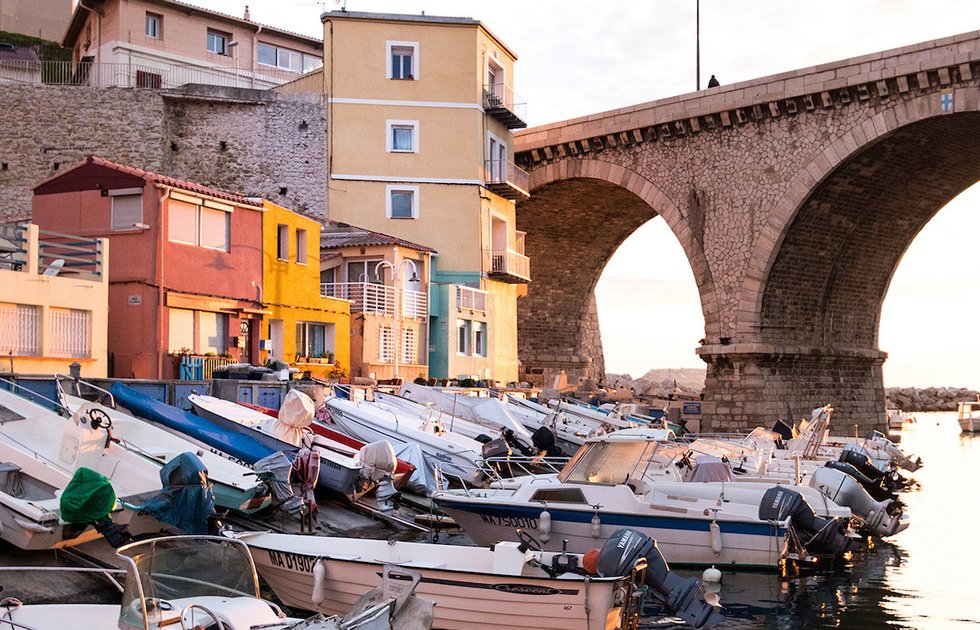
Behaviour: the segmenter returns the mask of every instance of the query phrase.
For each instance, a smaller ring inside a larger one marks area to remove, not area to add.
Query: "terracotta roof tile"
[[[326,222],[321,231],[321,249],[337,249],[345,247],[378,246],[390,245],[403,247],[417,251],[436,253],[434,249],[393,236],[338,222]]]

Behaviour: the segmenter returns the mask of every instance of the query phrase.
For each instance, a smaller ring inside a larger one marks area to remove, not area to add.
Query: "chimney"
[[[251,20],[250,12],[249,7],[248,5],[245,5],[245,7],[243,19],[249,21]]]

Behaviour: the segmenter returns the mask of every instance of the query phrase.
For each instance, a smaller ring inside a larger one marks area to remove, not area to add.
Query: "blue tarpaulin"
[[[214,497],[206,467],[194,453],[186,452],[180,454],[161,468],[160,476],[164,490],[144,504],[143,509],[162,522],[175,526],[189,534],[208,534],[208,519],[214,512]]]

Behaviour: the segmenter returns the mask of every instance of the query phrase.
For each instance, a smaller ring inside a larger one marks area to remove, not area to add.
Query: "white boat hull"
[[[362,558],[342,557],[324,552],[313,539],[302,551],[277,547],[272,535],[245,536],[260,574],[286,606],[338,615],[348,610],[359,597],[376,586],[385,562],[398,565],[423,574],[415,594],[435,601],[433,628],[468,630],[481,627],[521,630],[530,628],[601,630],[618,627],[620,613],[613,600],[615,591],[627,578],[593,578],[587,583],[581,579],[554,579],[512,575],[499,575],[421,566],[422,561],[406,561],[399,557],[398,542],[391,545],[386,541],[358,541],[350,546],[347,554],[361,553]],[[319,605],[313,603],[314,569],[321,557],[325,568],[324,599]],[[453,554],[494,553],[486,549],[444,546],[448,552]],[[363,547],[373,547],[369,553]]]

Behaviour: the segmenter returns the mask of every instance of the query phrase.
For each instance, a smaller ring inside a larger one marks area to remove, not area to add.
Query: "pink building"
[[[262,200],[251,199],[90,156],[85,162],[43,182],[34,189],[33,220],[41,229],[92,237],[109,237],[113,255],[109,264],[109,325],[108,346],[110,374],[117,377],[175,378],[174,354],[223,355],[248,363],[257,358],[261,315],[262,249]]]

